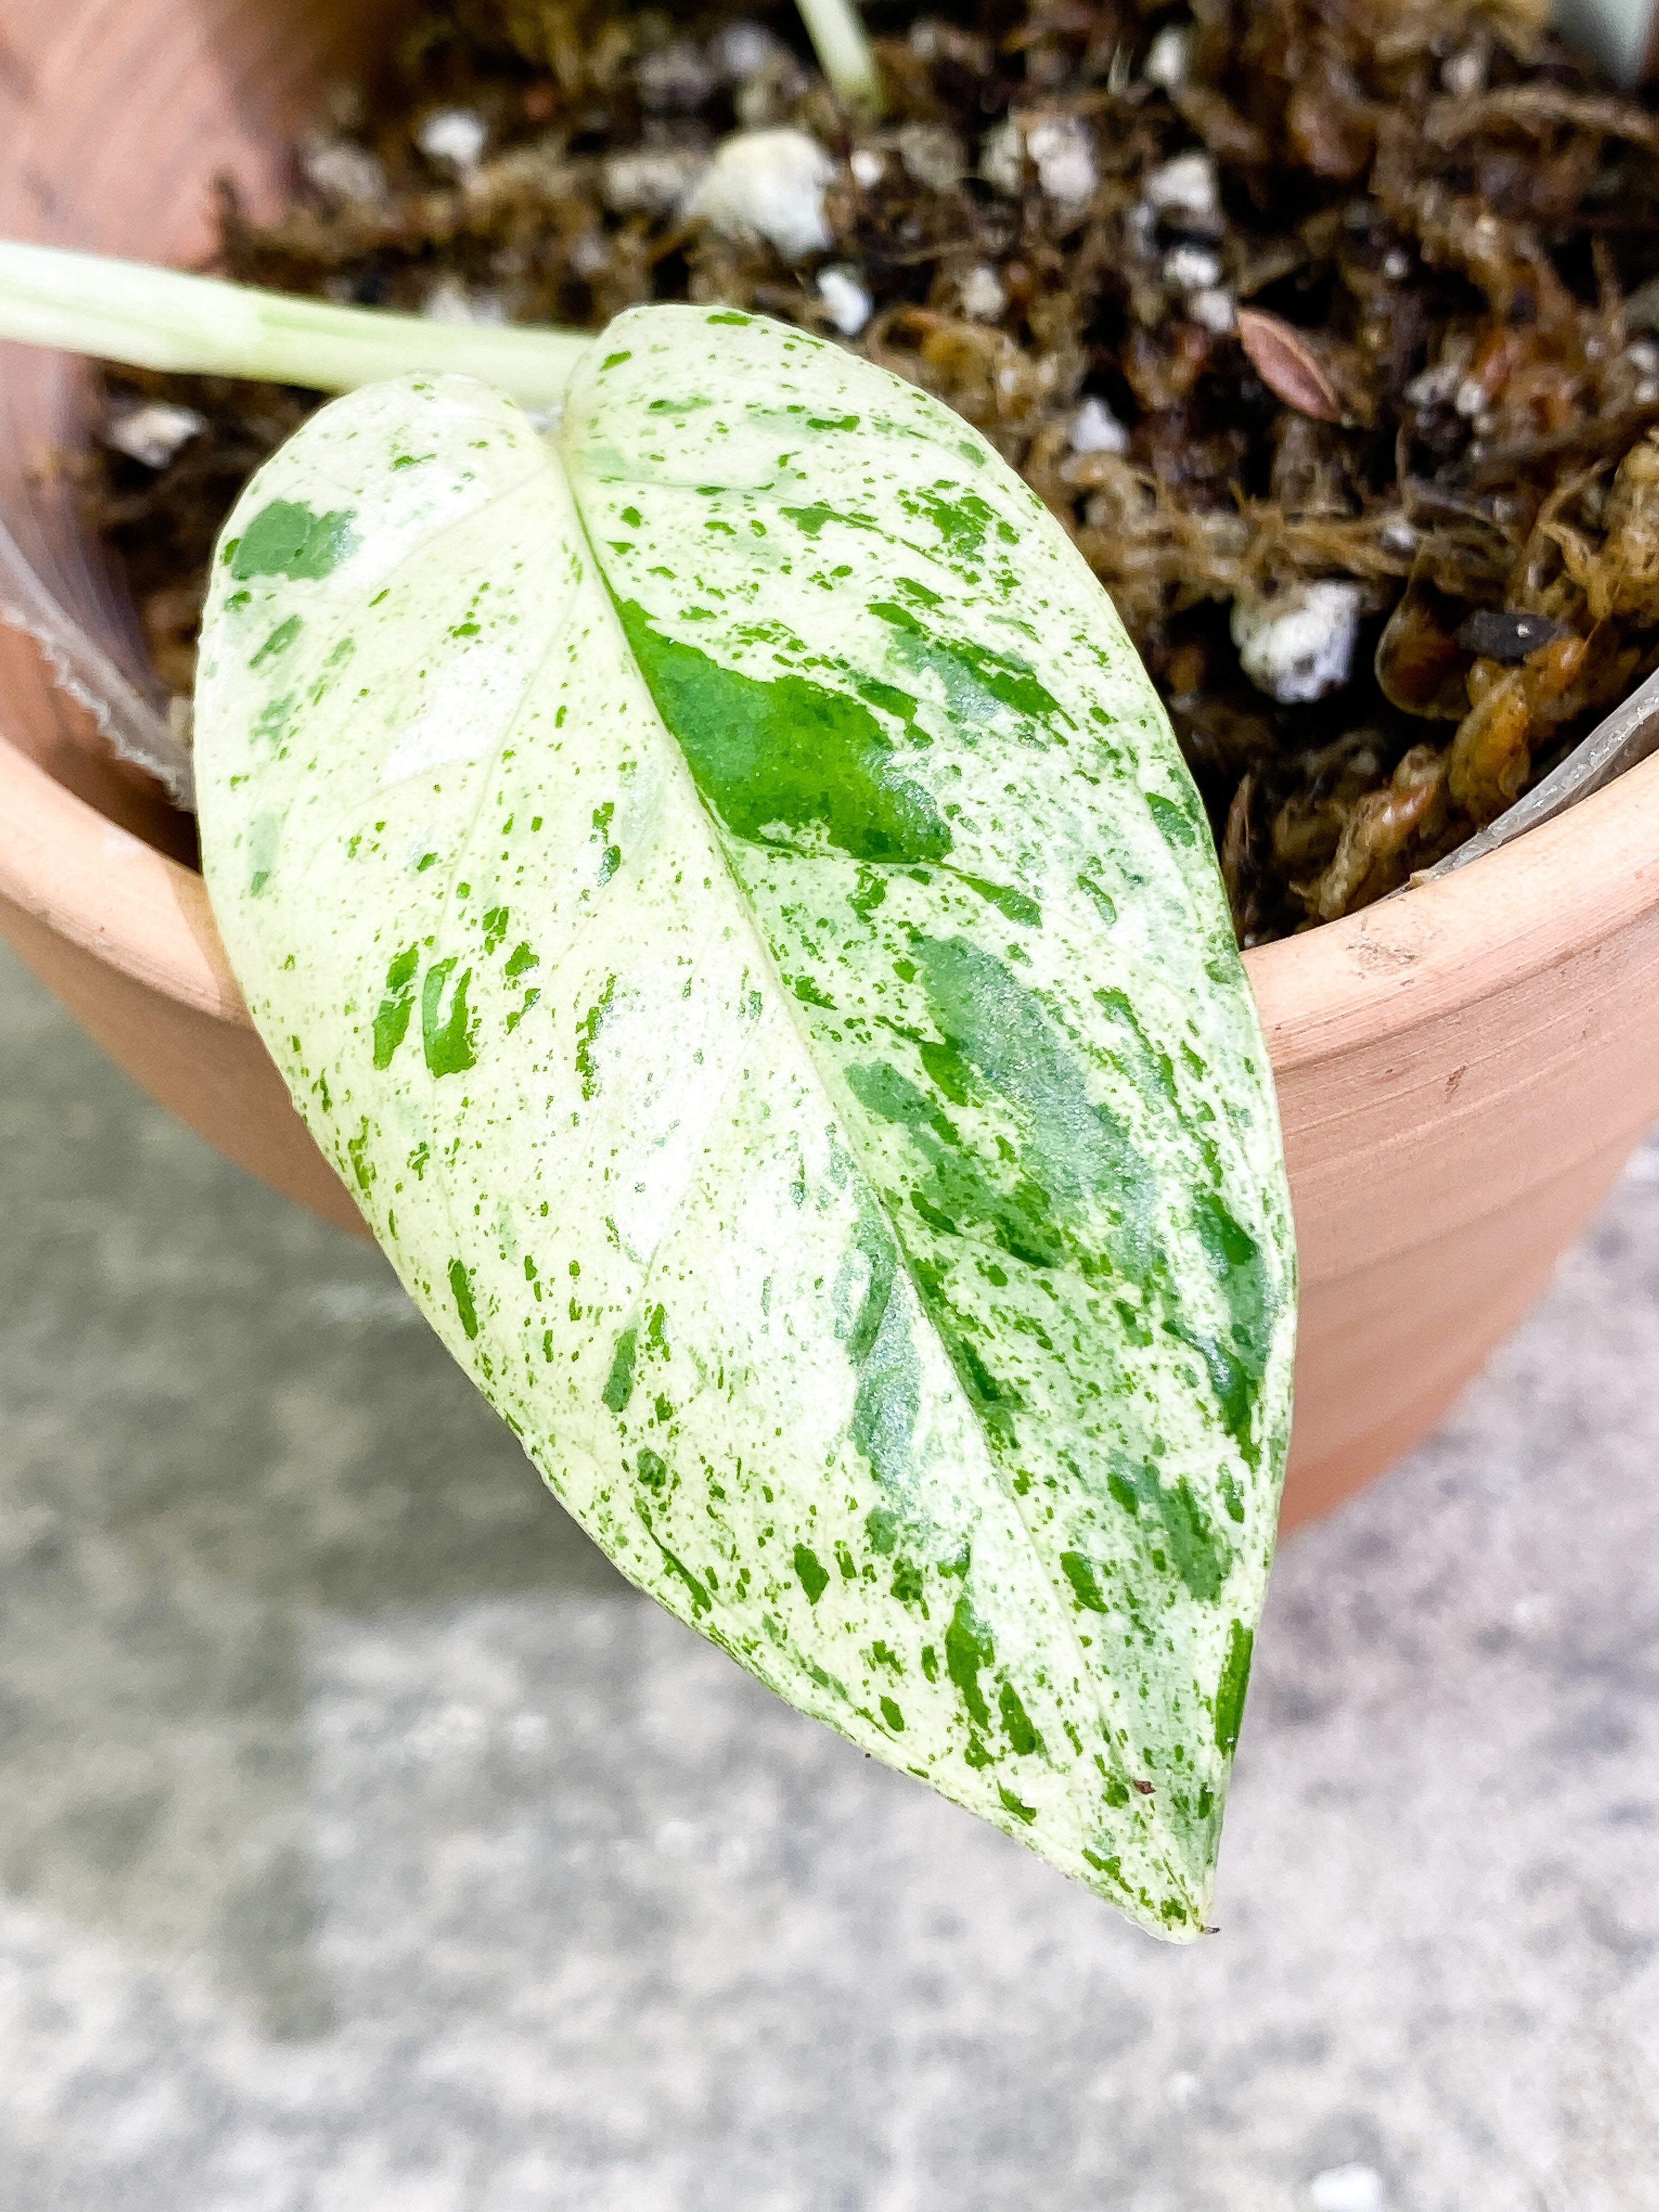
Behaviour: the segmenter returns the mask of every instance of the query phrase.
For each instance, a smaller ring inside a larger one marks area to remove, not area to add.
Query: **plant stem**
[[[458,371],[489,381],[532,410],[555,404],[592,335],[561,330],[453,325],[238,286],[222,281],[64,249],[0,241],[0,337],[68,350],[134,367],[268,380],[337,393],[410,371]]]
[[[799,11],[826,78],[846,107],[874,120],[885,105],[879,70],[855,0],[798,0]]]

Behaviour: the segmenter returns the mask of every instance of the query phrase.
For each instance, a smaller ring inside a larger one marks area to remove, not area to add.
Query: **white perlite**
[[[1240,592],[1233,604],[1230,630],[1245,675],[1256,688],[1282,704],[1304,703],[1321,698],[1346,684],[1351,672],[1361,605],[1361,591],[1352,583],[1323,580],[1286,590],[1270,599]]]
[[[1391,517],[1384,525],[1381,535],[1381,542],[1390,551],[1403,556],[1414,556],[1419,542],[1418,532],[1408,519],[1402,514]]]
[[[1017,197],[1024,187],[1024,159],[1028,155],[1036,171],[1038,185],[1045,196],[1063,206],[1079,206],[1091,198],[1098,181],[1093,141],[1088,125],[1074,116],[1036,118],[1023,128],[1011,118],[988,134],[981,149],[980,174],[994,189],[1007,197]]]
[[[1455,333],[1443,343],[1441,360],[1420,372],[1406,387],[1406,398],[1414,407],[1425,407],[1453,400],[1462,384],[1473,354],[1473,344],[1465,334]]]
[[[345,140],[333,140],[313,145],[301,155],[301,167],[307,181],[333,201],[372,205],[385,199],[387,181],[382,163],[370,149]]]
[[[1459,384],[1454,396],[1454,404],[1457,414],[1470,419],[1479,418],[1487,411],[1491,396],[1480,379],[1476,377],[1466,377]]]
[[[1007,295],[994,270],[988,264],[981,264],[970,269],[961,283],[960,303],[964,314],[974,319],[993,321],[1000,317],[1007,304]]]
[[[1143,186],[1145,198],[1159,213],[1191,218],[1206,223],[1219,214],[1218,181],[1213,161],[1206,153],[1191,152],[1176,157],[1148,173]]]
[[[1223,288],[1205,288],[1193,295],[1187,301],[1188,311],[1194,320],[1214,335],[1226,335],[1235,328],[1237,322],[1236,303],[1231,294]]]
[[[1424,408],[1451,399],[1463,380],[1462,363],[1444,363],[1423,370],[1407,385],[1405,397],[1414,407]]]
[[[459,170],[471,170],[481,161],[489,135],[483,118],[471,110],[453,107],[435,110],[424,118],[416,136],[419,149],[431,160],[448,161]]]
[[[849,158],[849,166],[855,182],[861,187],[867,190],[878,184],[884,173],[886,161],[878,150],[866,147],[854,149]]]
[[[119,415],[106,424],[99,434],[103,443],[150,468],[160,469],[167,465],[186,442],[206,427],[206,418],[191,408],[163,402],[144,404]]]
[[[1174,90],[1187,82],[1190,64],[1191,29],[1188,25],[1170,24],[1161,29],[1152,41],[1143,66],[1145,80],[1166,90]]]
[[[1441,77],[1443,88],[1451,96],[1457,99],[1471,99],[1485,88],[1489,59],[1483,46],[1473,45],[1462,48],[1448,58],[1442,66]]]
[[[1073,453],[1081,454],[1103,453],[1121,455],[1129,449],[1129,431],[1102,398],[1092,396],[1085,399],[1073,419],[1069,432],[1069,444]]]
[[[1026,133],[1026,148],[1037,171],[1039,185],[1046,197],[1060,203],[1076,204],[1090,199],[1098,182],[1092,136],[1086,124],[1074,116],[1046,118],[1032,124]]]
[[[1191,244],[1183,244],[1173,249],[1165,258],[1163,268],[1164,280],[1174,289],[1188,292],[1208,291],[1218,285],[1223,270],[1219,258],[1207,248]]]
[[[1024,148],[1018,126],[1011,120],[1005,120],[987,134],[981,147],[980,175],[994,190],[1006,197],[1018,197],[1024,185]]]
[[[827,249],[831,241],[824,209],[824,191],[836,168],[830,155],[815,138],[799,130],[784,128],[738,134],[723,142],[690,204],[689,211],[716,231],[732,236],[755,233],[770,242],[785,259],[793,261]]]
[[[872,295],[853,269],[839,264],[824,269],[817,278],[818,296],[836,328],[844,337],[852,337],[863,329],[869,319],[873,306]]]

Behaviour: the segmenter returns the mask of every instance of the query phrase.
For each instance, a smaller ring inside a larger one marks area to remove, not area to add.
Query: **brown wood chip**
[[[1244,351],[1268,389],[1288,405],[1313,418],[1333,422],[1341,420],[1342,409],[1334,383],[1299,332],[1279,317],[1260,309],[1240,308],[1237,314],[1238,336]]]

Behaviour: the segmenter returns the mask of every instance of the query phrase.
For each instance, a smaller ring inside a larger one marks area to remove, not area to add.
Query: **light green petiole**
[[[826,78],[846,107],[872,118],[880,116],[884,103],[880,75],[855,0],[798,0],[799,11]]]
[[[414,371],[459,371],[487,380],[532,411],[557,404],[575,363],[592,343],[592,335],[555,329],[451,324],[256,289],[149,265],[40,246],[0,241],[0,338],[61,349],[143,368],[265,380],[337,393]]]

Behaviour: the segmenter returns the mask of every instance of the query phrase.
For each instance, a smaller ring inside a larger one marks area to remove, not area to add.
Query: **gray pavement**
[[[1649,2212],[1659,2198],[1659,1153],[1644,1152],[1543,1305],[1427,1448],[1340,1515],[1289,1541],[1278,1561],[1224,1847],[1218,1936],[1190,1951],[1157,1946],[1010,1844],[792,1713],[622,1583],[559,1510],[415,1315],[376,1254],[285,1207],[140,1098],[0,952],[0,2209],[32,2212]]]

